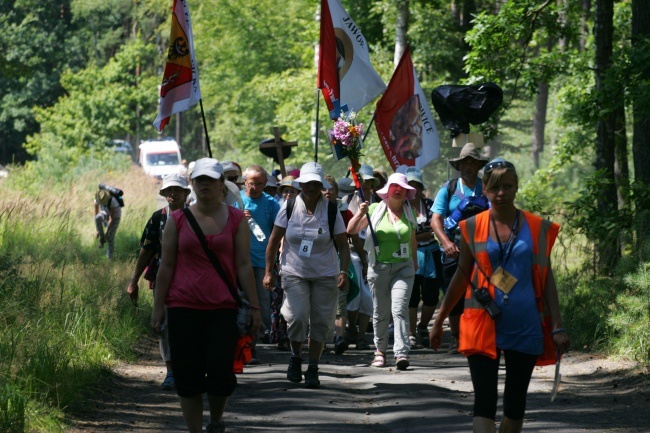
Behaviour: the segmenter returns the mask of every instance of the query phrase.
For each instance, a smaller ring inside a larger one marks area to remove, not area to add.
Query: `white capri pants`
[[[284,292],[284,297],[281,312],[288,324],[287,332],[290,341],[303,342],[307,336],[307,329],[309,329],[309,338],[319,342],[325,342],[328,335],[334,327],[334,320],[339,292],[337,285],[337,276],[332,276],[316,278],[303,278],[298,276],[282,274],[282,280]]]

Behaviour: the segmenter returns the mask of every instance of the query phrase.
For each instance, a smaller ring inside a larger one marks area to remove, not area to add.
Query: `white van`
[[[144,141],[139,145],[140,151],[139,163],[142,167],[145,173],[153,177],[160,179],[169,174],[176,173],[185,175],[187,171],[185,166],[183,165],[179,146],[177,142],[171,138],[160,140],[152,140]]]

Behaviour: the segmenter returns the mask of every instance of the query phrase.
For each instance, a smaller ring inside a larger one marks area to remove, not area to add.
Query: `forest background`
[[[131,357],[130,347],[145,330],[149,305],[145,298],[137,315],[124,295],[142,227],[155,206],[157,186],[108,146],[114,138],[132,142],[159,137],[152,124],[157,112],[157,93],[167,52],[171,0],[6,0],[1,12],[0,84],[4,90],[0,107],[0,163],[9,165],[9,174],[0,187],[0,431],[53,431],[65,426],[68,413],[80,404],[79,389],[92,389],[114,361]],[[576,348],[609,352],[650,363],[650,228],[650,10],[643,0],[341,0],[367,40],[373,65],[387,83],[407,43],[426,95],[439,85],[496,82],[504,89],[504,103],[489,122],[475,128],[486,135],[485,156],[503,156],[517,165],[521,180],[518,204],[564,224],[554,257],[562,298],[564,318]],[[189,0],[210,147],[215,158],[274,167],[257,147],[278,126],[284,139],[299,142],[286,164],[298,166],[315,158],[314,133],[317,100],[315,59],[319,32],[319,2],[314,0],[248,0]],[[126,192],[127,208],[118,234],[116,260],[108,265],[94,243],[91,210],[97,179],[121,186]],[[207,155],[200,110],[196,107],[172,119],[164,134],[176,136],[188,161]],[[442,156],[423,170],[430,197],[450,175],[446,161],[459,153],[438,121]],[[330,123],[321,98],[318,159],[335,177],[345,176],[346,164],[332,161],[324,132]],[[389,167],[372,126],[361,162],[385,169]],[[374,108],[373,102],[359,112],[359,121],[368,125]]]

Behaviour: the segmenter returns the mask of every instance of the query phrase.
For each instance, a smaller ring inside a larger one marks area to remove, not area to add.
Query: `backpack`
[[[123,192],[121,189],[102,183],[100,184],[99,185],[99,189],[108,191],[111,195],[112,197],[116,199],[120,207],[124,207]]]
[[[455,190],[457,189],[458,178],[455,178],[447,183],[448,201],[448,207],[453,195],[457,195],[461,201],[458,206],[451,215],[444,219],[443,225],[446,230],[450,231],[456,228],[459,222],[486,210],[490,207],[487,199],[482,192],[480,196],[465,197],[463,193]]]
[[[328,200],[326,200],[328,204],[328,224],[330,233],[330,237],[334,242],[334,236],[333,232],[336,219],[336,215],[338,211],[338,207],[335,204]],[[291,198],[287,200],[286,214],[287,216],[287,222],[290,220],[293,210],[295,203],[295,198]]]

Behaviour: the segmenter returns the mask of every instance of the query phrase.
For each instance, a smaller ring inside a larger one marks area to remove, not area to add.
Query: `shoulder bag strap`
[[[240,307],[243,303],[238,293],[234,288],[221,265],[218,259],[212,250],[209,249],[206,238],[193,214],[188,208],[184,208],[183,211],[186,218],[199,240],[204,251],[210,260],[213,266],[222,279],[227,285],[230,293],[237,302]]]

